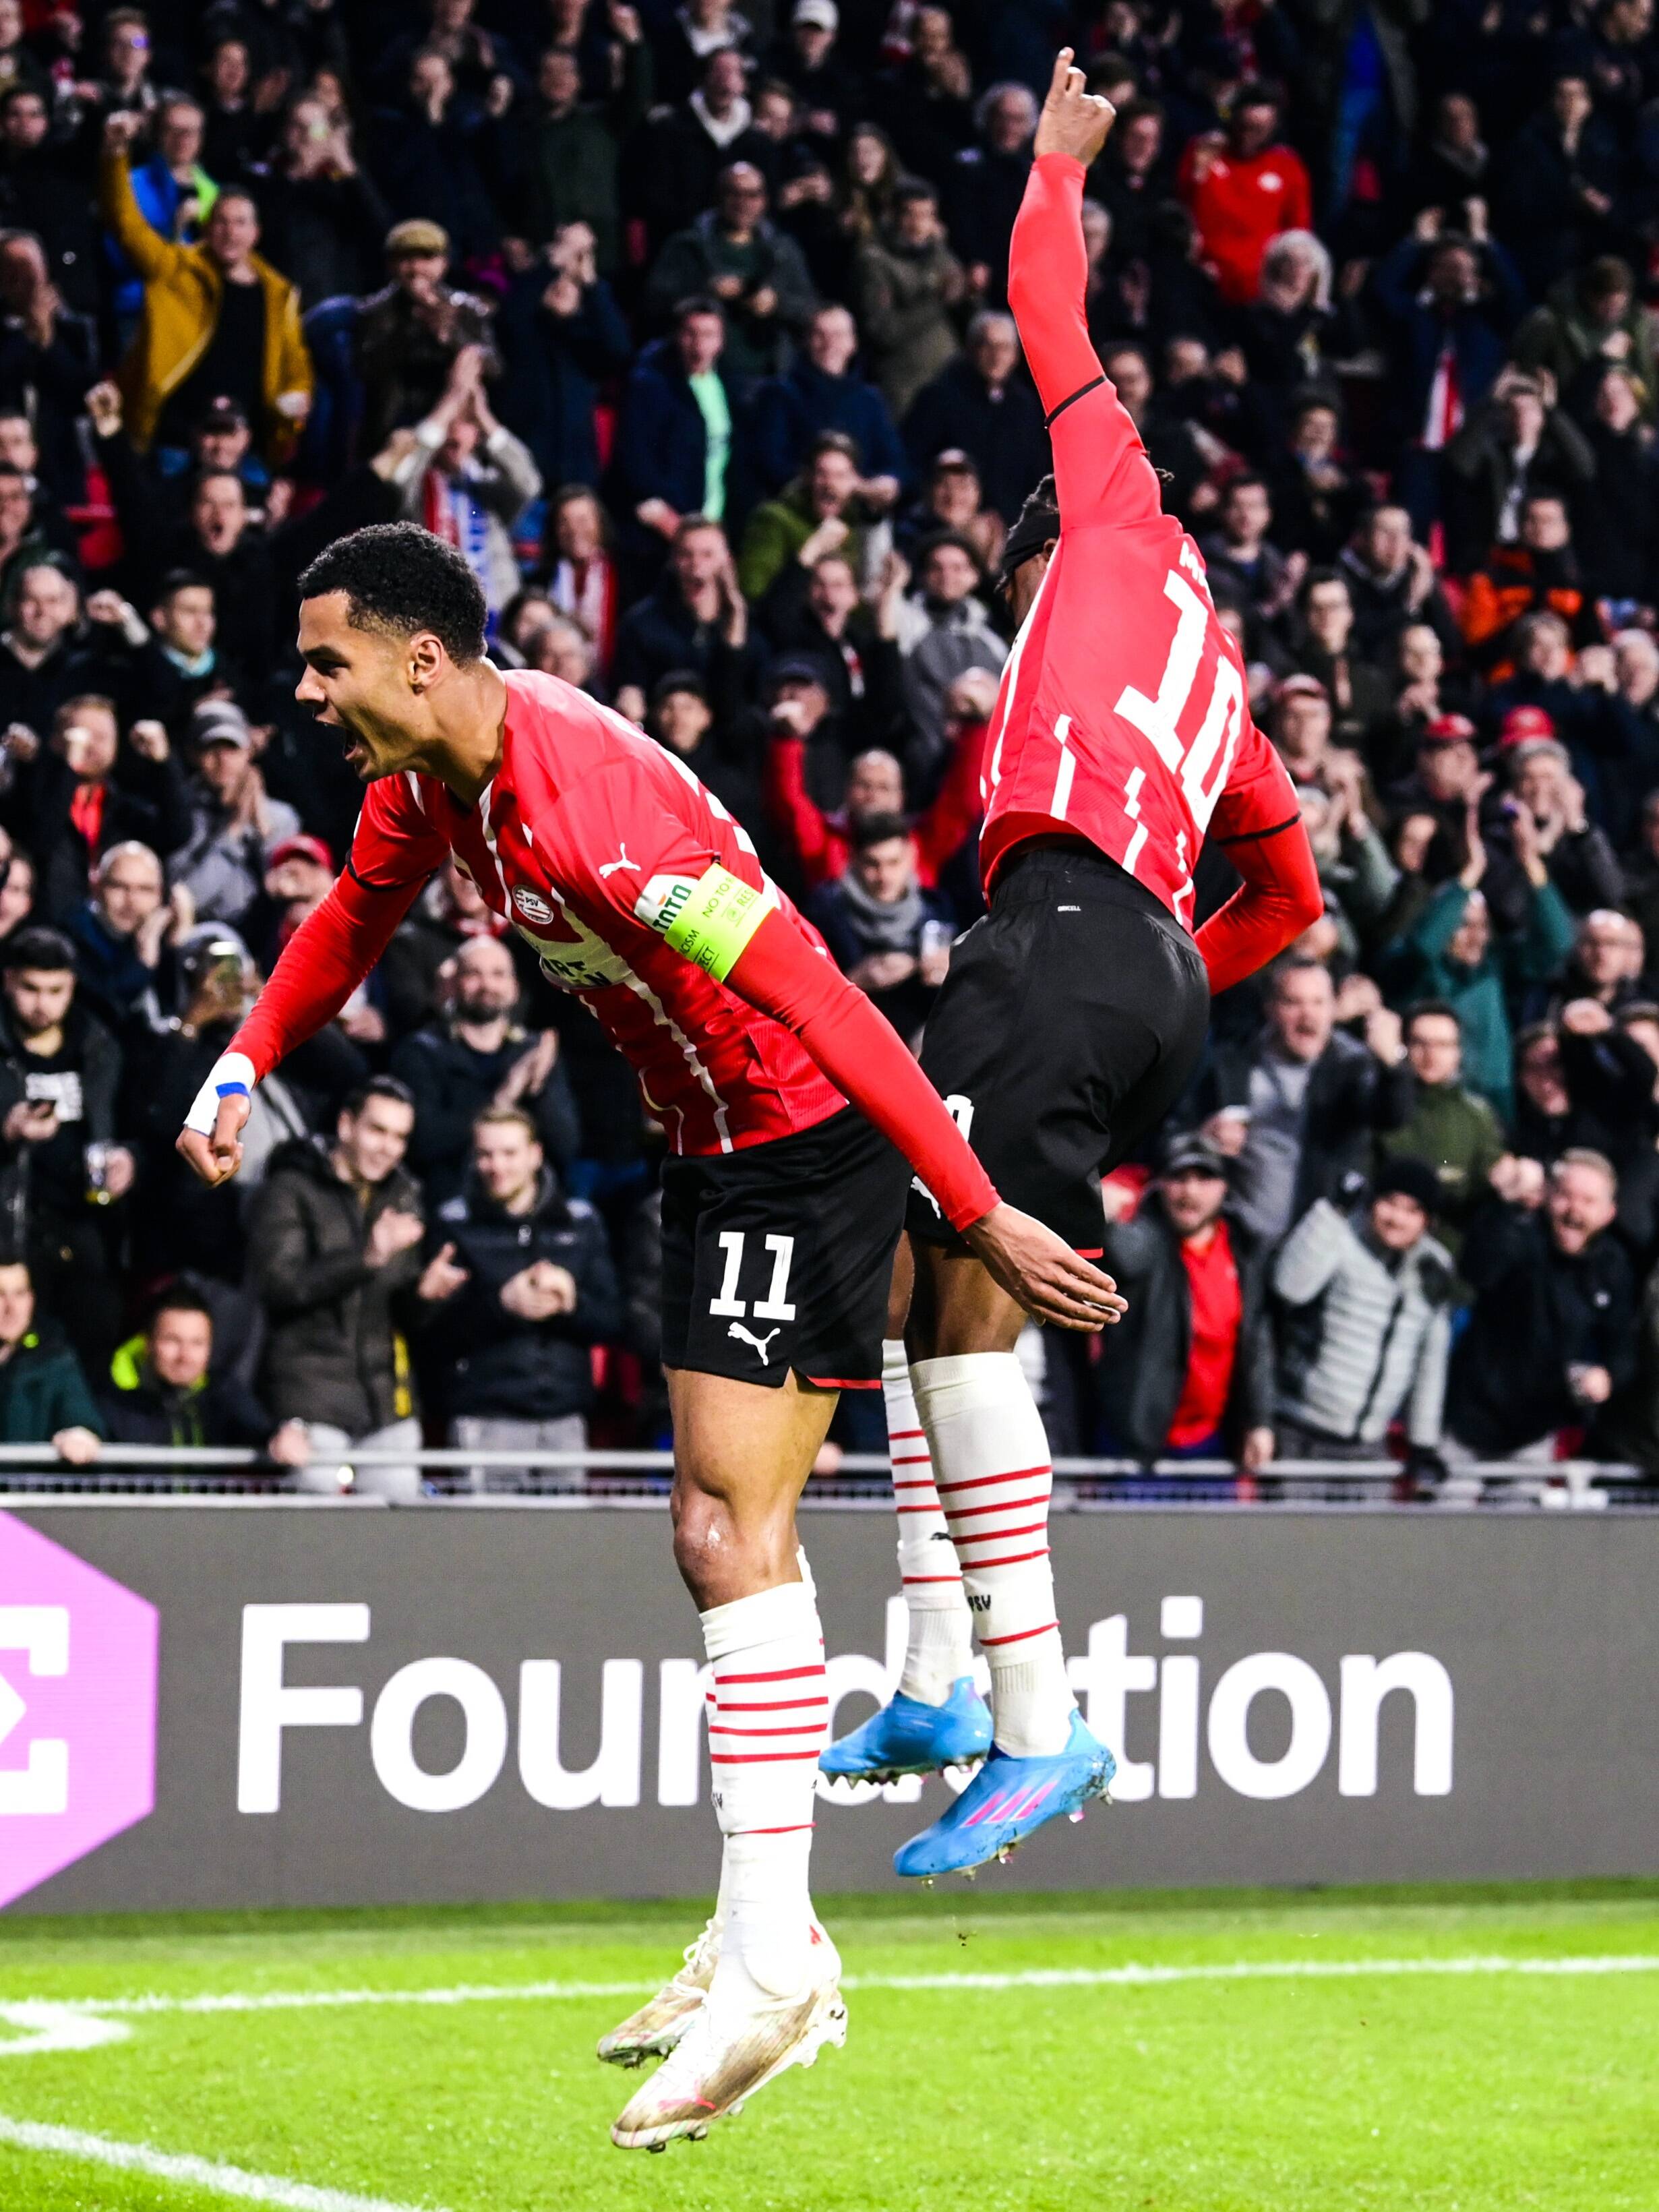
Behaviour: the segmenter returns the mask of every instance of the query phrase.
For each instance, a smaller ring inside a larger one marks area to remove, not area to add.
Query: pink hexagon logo
[[[0,1513],[0,1907],[4,1905],[149,1814],[154,1808],[159,1614],[150,1603],[7,1513]]]

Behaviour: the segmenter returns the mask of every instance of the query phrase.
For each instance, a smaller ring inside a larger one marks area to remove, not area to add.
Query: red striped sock
[[[714,1802],[725,1843],[723,1888],[726,1928],[752,1966],[793,1953],[810,1938],[811,1914],[808,1873],[818,1758],[827,1734],[828,1701],[823,1640],[814,1592],[807,1582],[785,1583],[702,1613],[707,1655],[714,1673],[708,1731]]]
[[[1047,1439],[1020,1363],[1013,1354],[981,1353],[918,1361],[911,1369],[917,1405],[931,1444],[938,1497],[961,1565],[967,1602],[991,1670],[995,1741],[1006,1753],[1027,1756],[1063,1749],[1074,1710],[1057,1620],[1048,1547],[1048,1510],[1053,1477]]]
[[[930,1449],[915,1405],[906,1350],[902,1340],[884,1342],[883,1382],[898,1534],[897,1545],[901,1583],[908,1610],[907,1646],[900,1686],[904,1693],[934,1706],[945,1704],[957,1679],[972,1670],[972,1622],[963,1586],[962,1572],[935,1488]]]

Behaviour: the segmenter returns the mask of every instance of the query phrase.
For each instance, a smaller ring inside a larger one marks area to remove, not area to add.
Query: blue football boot
[[[1079,1818],[1087,1802],[1104,1797],[1116,1768],[1114,1755],[1092,1735],[1079,1713],[1074,1712],[1066,1747],[1057,1754],[1014,1757],[994,1747],[969,1786],[933,1825],[904,1844],[894,1856],[899,1875],[929,1878],[946,1873],[968,1871],[994,1858],[1004,1857],[1044,1824],[1064,1813]]]
[[[857,1729],[826,1749],[819,1759],[820,1771],[829,1778],[883,1783],[911,1775],[924,1775],[983,1760],[992,1749],[992,1717],[969,1675],[957,1680],[945,1705],[934,1707],[901,1692]]]

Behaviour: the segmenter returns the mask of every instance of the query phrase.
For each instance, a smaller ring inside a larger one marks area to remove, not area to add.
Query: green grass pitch
[[[851,1979],[848,2048],[776,2083],[705,2142],[652,2157],[612,2150],[605,2130],[635,2078],[593,2062],[594,2039],[632,2005],[623,1994],[503,1995],[529,1984],[654,1985],[702,1918],[702,1907],[534,1908],[0,1924],[0,2207],[6,2212],[220,2212],[235,2200],[344,2212],[362,2205],[503,2212],[1652,2212],[1659,2203],[1659,1885],[1324,1893],[1039,1898],[999,1891],[990,1878],[974,1887],[826,1905]],[[386,2002],[390,1993],[460,1991],[453,2002]],[[100,2011],[88,2002],[158,1998],[153,2008]],[[316,2003],[343,1991],[376,2001]]]

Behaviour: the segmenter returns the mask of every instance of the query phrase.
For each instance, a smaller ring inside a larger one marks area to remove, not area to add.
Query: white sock
[[[782,1995],[799,1987],[806,1973],[813,1919],[808,1876],[817,1759],[826,1736],[828,1703],[822,1633],[811,1585],[793,1582],[712,1608],[700,1615],[715,1684],[708,1729],[713,1795],[724,1844],[721,1888],[722,1964],[731,1955],[763,1990]]]
[[[899,1687],[905,1694],[933,1706],[945,1705],[957,1680],[972,1670],[972,1626],[959,1565],[934,1486],[931,1454],[916,1407],[907,1352],[902,1340],[887,1340],[883,1346],[883,1388],[898,1531],[898,1565],[908,1613],[908,1641]]]
[[[1052,1474],[1047,1437],[1018,1359],[1013,1353],[976,1353],[918,1361],[911,1370],[918,1409],[931,1446],[938,1492],[961,1565],[966,1598],[992,1673],[994,1742],[1005,1752],[1019,1757],[1058,1752],[1066,1744],[1074,1709],[1056,1615],[1047,1535]]]

